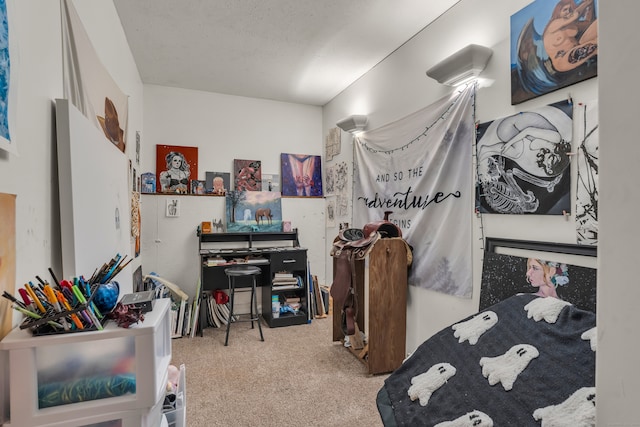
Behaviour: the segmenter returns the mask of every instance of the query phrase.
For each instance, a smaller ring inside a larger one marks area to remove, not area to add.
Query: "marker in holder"
[[[79,288],[75,285],[73,288],[74,299],[68,299],[61,305],[59,310],[52,304],[47,305],[45,313],[37,313],[39,318],[27,315],[20,325],[20,329],[30,329],[34,336],[70,333],[89,331],[102,330],[107,320],[106,316],[99,320],[91,308],[92,299],[99,284],[95,284],[91,286],[91,297],[86,298]],[[58,324],[63,325],[67,324],[71,327],[65,328],[59,328],[52,326]]]

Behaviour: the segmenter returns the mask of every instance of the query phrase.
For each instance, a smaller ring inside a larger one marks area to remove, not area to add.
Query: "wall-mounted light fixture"
[[[480,45],[470,44],[462,49],[441,61],[429,69],[426,74],[440,83],[451,86],[457,86],[478,77],[485,67],[493,53],[492,49]]]
[[[341,129],[348,132],[353,133],[359,132],[364,130],[368,122],[367,116],[363,115],[353,115],[348,117],[337,122],[336,125]]]

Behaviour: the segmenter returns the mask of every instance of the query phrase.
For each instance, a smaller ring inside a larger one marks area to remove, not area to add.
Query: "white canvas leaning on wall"
[[[63,270],[62,275],[65,279],[80,275],[89,278],[95,270],[118,254],[131,256],[128,172],[128,159],[118,148],[105,139],[101,132],[77,109],[67,99],[56,99],[56,112],[57,140]],[[132,287],[132,276],[131,267],[126,267],[117,277],[122,292]]]

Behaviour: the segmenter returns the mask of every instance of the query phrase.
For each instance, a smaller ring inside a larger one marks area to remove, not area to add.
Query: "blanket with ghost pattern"
[[[568,427],[595,426],[595,380],[596,314],[579,309],[567,302],[554,298],[543,298],[528,294],[521,294],[509,298],[442,330],[419,346],[403,364],[387,378],[378,396],[378,404],[385,426],[489,427],[494,426],[541,426]],[[385,418],[383,410],[386,404],[389,417]]]

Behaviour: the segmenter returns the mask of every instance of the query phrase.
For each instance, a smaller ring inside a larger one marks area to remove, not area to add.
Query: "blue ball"
[[[119,292],[119,285],[116,281],[104,284],[100,284],[96,290],[93,300],[94,303],[100,312],[104,314],[110,312],[116,305],[118,300]]]

